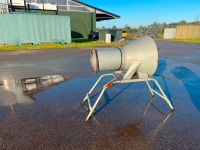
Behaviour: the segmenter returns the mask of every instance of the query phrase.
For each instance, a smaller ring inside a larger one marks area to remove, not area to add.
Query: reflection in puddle
[[[32,95],[32,94],[40,91],[45,89],[62,82],[67,79],[63,77],[65,76],[59,75],[50,75],[52,76],[47,76],[31,78],[25,78],[21,79],[21,83],[24,95]]]
[[[152,132],[152,138],[155,138],[159,132],[165,125],[168,121],[171,116],[171,115],[175,112],[171,111],[163,117],[163,119]]]
[[[0,102],[0,106],[11,106],[11,109],[13,105],[19,103],[30,103],[34,102],[34,99],[33,94],[39,92],[48,88],[64,81],[68,78],[67,77],[62,75],[48,75],[50,76],[34,77],[28,78],[16,79],[2,80],[0,83],[2,83],[0,87],[2,88],[3,94],[1,95],[5,95],[1,98]]]

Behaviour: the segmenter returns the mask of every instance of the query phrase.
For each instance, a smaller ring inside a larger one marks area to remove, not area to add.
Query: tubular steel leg
[[[89,120],[95,109],[100,100],[106,89],[103,88],[103,89],[98,97],[96,101],[90,110],[90,111],[86,119],[86,122]]]
[[[113,85],[113,83],[117,80],[116,79],[112,80],[109,82],[108,82],[104,85],[102,90],[98,97],[93,106],[91,106],[90,100],[88,96],[88,102],[90,110],[90,111],[86,119],[86,122],[89,120],[94,111],[102,96],[106,90],[107,89]]]
[[[102,75],[101,75],[97,81],[95,83],[88,93],[86,95],[84,99],[83,98],[83,103],[87,102],[86,101],[88,102],[89,110],[90,111],[86,119],[86,121],[88,121],[93,113],[101,98],[106,89],[110,87],[117,78],[114,74],[104,74]],[[105,85],[104,86],[101,92],[98,97],[93,106],[91,104],[90,97],[89,97],[90,95],[94,90],[100,81],[105,77],[106,77],[108,76],[112,76],[114,79],[109,82]]]
[[[97,81],[95,83],[88,93],[86,95],[83,101],[83,103],[87,100],[89,96],[93,91],[98,84],[104,77],[111,76],[115,79],[117,79],[115,75],[113,74],[105,74],[101,75]]]
[[[146,83],[149,89],[152,96],[156,95],[154,94],[148,80],[146,80]]]
[[[157,94],[159,96],[165,100],[167,104],[169,105],[170,109],[172,109],[173,110],[174,109],[171,103],[171,101],[167,97],[163,90],[157,81],[154,79],[152,78],[149,79],[152,80],[156,85],[161,93],[161,94],[158,93],[159,93],[152,89],[153,93]],[[162,95],[161,95],[162,94]]]
[[[172,105],[170,100],[169,100],[159,84],[154,78],[147,78],[145,79],[136,79],[124,80],[114,82],[116,83],[126,83],[141,82],[146,82],[147,85],[152,95],[156,95],[155,94],[162,98],[162,99],[166,101],[166,102],[172,110],[174,109]],[[153,89],[151,87],[149,83],[151,81],[153,81],[156,85],[158,88],[160,92],[161,93],[159,93]]]

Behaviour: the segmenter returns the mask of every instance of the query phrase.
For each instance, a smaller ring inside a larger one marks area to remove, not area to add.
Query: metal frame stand
[[[172,110],[174,109],[170,101],[167,97],[163,90],[159,84],[155,79],[151,78],[137,79],[133,79],[127,80],[123,79],[121,80],[117,79],[116,75],[114,74],[104,74],[99,77],[99,78],[90,90],[86,95],[83,101],[83,103],[88,102],[89,109],[89,113],[86,119],[87,122],[93,114],[95,109],[100,101],[102,96],[106,90],[114,84],[121,83],[125,83],[142,82],[146,82],[147,85],[150,92],[153,97],[155,94],[162,98],[169,106]],[[103,78],[107,77],[109,76],[113,77],[113,79],[105,84],[103,87],[101,92],[97,98],[93,105],[91,104],[90,97],[91,94],[94,90],[98,84]],[[152,88],[149,83],[150,81],[154,82],[160,92],[158,92],[153,89]]]

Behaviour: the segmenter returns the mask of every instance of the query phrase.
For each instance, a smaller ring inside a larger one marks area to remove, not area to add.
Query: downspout
[[[24,0],[24,4],[25,12],[27,11],[26,4],[26,0]]]
[[[10,7],[12,12],[16,10],[13,8],[13,4],[12,0],[10,0]]]

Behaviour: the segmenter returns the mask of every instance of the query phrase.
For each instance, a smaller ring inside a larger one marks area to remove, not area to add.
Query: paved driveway
[[[0,93],[0,149],[18,149],[22,150],[33,149],[98,149],[142,149],[140,150],[149,149],[193,149],[195,150],[200,148],[200,80],[200,44],[157,41],[160,56],[158,69],[155,75],[174,105],[175,111],[171,112],[166,104],[160,98],[156,97],[152,99],[145,85],[141,83],[134,84],[116,85],[111,88],[105,93],[101,104],[97,109],[95,116],[87,123],[84,121],[87,114],[85,107],[81,106],[82,99],[99,75],[93,75],[90,70],[88,49],[84,48],[68,49],[52,49],[0,52],[0,76],[1,80]]]

